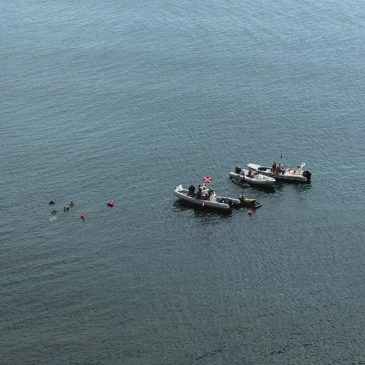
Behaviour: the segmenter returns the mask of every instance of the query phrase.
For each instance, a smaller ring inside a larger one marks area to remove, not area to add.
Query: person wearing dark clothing
[[[188,191],[189,189],[189,195],[194,196],[195,194],[195,186],[194,185],[190,185]]]

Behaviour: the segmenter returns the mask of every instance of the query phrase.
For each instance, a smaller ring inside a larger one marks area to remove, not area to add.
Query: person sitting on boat
[[[274,172],[276,171],[276,166],[277,168],[276,163],[275,161],[272,166],[271,171]]]
[[[198,185],[197,193],[196,194],[196,198],[199,199],[201,198],[201,194],[202,190],[201,185]]]
[[[253,176],[252,171],[253,170],[249,169],[247,175],[248,177],[252,177]]]
[[[206,200],[208,195],[208,193],[205,187],[204,186],[201,192],[201,199]]]
[[[194,196],[195,194],[195,186],[194,185],[190,185],[188,191],[189,189],[189,195]]]

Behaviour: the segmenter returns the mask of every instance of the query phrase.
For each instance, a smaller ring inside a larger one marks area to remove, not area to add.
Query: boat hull
[[[309,183],[311,175],[309,171],[305,171],[300,168],[292,168],[282,169],[278,171],[272,171],[271,167],[261,166],[261,165],[249,163],[247,166],[251,169],[260,173],[266,176],[274,178],[278,181],[298,183]]]
[[[231,211],[233,205],[229,205],[229,199],[227,202],[223,201],[224,197],[216,197],[217,201],[212,201],[203,199],[199,199],[195,196],[189,195],[188,190],[181,187],[177,187],[174,192],[174,195],[184,202],[192,206],[209,209],[213,209],[218,211],[227,212]]]
[[[269,186],[273,185],[276,181],[275,178],[264,175],[259,174],[255,175],[252,177],[247,176],[248,172],[248,170],[241,169],[241,173],[231,172],[229,173],[230,178],[235,179],[237,182],[251,184],[249,185],[262,186]]]

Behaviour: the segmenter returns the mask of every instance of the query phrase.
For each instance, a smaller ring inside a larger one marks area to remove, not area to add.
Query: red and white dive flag
[[[203,183],[211,183],[213,179],[211,178],[213,177],[208,176],[204,176],[203,179]]]

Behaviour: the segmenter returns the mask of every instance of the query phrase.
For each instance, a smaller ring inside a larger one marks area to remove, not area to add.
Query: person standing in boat
[[[208,195],[207,200],[210,200],[211,201],[214,194],[214,190],[213,189],[209,189],[208,191]]]
[[[205,200],[207,199],[207,195],[208,195],[207,191],[205,187],[204,186],[201,193],[201,197],[204,201]]]
[[[202,188],[201,185],[198,185],[197,193],[196,194],[196,198],[198,199],[202,198],[201,197]]]

